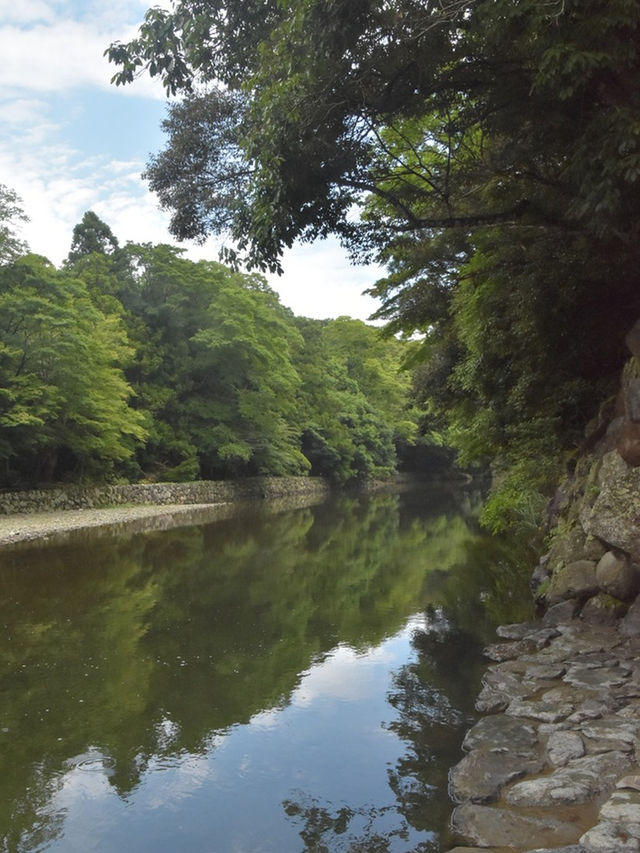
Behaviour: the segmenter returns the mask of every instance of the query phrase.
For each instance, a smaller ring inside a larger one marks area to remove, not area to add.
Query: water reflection
[[[4,850],[252,851],[437,850],[448,819],[446,770],[456,759],[478,672],[477,649],[505,601],[515,619],[523,614],[514,574],[504,586],[504,557],[490,551],[452,495],[420,495],[341,500],[275,516],[260,512],[203,526],[110,539],[88,536],[64,543],[4,553],[0,567],[0,754],[4,771],[0,779],[0,827]]]

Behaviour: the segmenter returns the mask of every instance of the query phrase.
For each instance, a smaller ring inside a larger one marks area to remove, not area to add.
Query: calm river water
[[[335,498],[320,505],[277,513],[266,507],[242,510],[232,519],[162,532],[78,535],[65,542],[11,549],[0,554],[0,834],[2,851],[58,851],[66,853],[366,853],[437,853],[448,848],[447,769],[460,758],[460,742],[470,721],[482,666],[480,651],[498,622],[528,617],[526,573],[515,568],[507,547],[476,533],[466,498],[446,489],[357,498]]]

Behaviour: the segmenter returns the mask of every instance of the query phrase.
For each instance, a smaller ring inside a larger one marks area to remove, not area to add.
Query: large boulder
[[[561,601],[574,598],[585,599],[597,592],[596,563],[590,560],[578,560],[555,569],[548,585],[543,595],[547,605],[553,605]]]
[[[637,568],[632,564],[628,555],[623,552],[607,551],[599,561],[596,567],[596,578],[599,588],[615,598],[622,600],[629,600],[635,596],[639,590],[640,584],[640,574]]]
[[[607,543],[610,547],[627,552],[634,563],[640,563],[640,468],[631,468],[615,450],[604,455],[601,461],[597,477],[598,494],[592,503],[585,502],[580,518],[584,531]]]

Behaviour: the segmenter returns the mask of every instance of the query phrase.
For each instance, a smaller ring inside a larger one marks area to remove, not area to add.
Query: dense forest
[[[140,73],[158,76],[174,97],[165,120],[167,146],[150,160],[145,177],[171,215],[173,233],[185,239],[220,233],[227,237],[226,259],[252,268],[278,270],[282,251],[296,241],[337,234],[356,260],[377,259],[389,272],[372,291],[384,301],[379,313],[391,332],[421,336],[422,344],[414,356],[417,395],[429,429],[444,433],[463,463],[491,463],[495,486],[484,519],[493,526],[537,514],[557,476],[574,461],[587,425],[611,399],[625,355],[624,335],[640,314],[640,0],[247,0],[243,2],[174,0],[170,10],[149,9],[135,39],[108,47],[116,84],[131,84]]]
[[[625,358],[624,335],[640,315],[640,0],[209,0],[173,0],[170,9],[150,8],[134,40],[107,47],[116,84],[132,84],[141,73],[160,77],[171,99],[165,123],[166,147],[150,159],[145,176],[180,239],[203,239],[215,232],[226,240],[220,262],[192,263],[167,246],[118,246],[108,227],[89,213],[76,229],[68,258],[60,271],[19,247],[10,228],[17,200],[5,189],[0,275],[2,331],[0,443],[4,485],[69,478],[187,478],[312,471],[343,483],[393,470],[397,448],[437,435],[457,450],[461,464],[492,466],[494,487],[483,518],[493,527],[536,516],[561,472],[574,464],[589,423],[612,407],[617,379]],[[336,233],[356,261],[377,260],[389,272],[371,291],[381,299],[387,335],[347,318],[323,323],[294,317],[280,305],[259,272],[279,270],[282,252],[297,240],[306,241]]]
[[[0,432],[1,486],[20,487],[59,482],[216,479],[261,474],[314,474],[345,484],[366,478],[388,476],[396,469],[398,454],[418,441],[418,415],[410,400],[410,375],[399,370],[408,346],[359,321],[348,318],[320,321],[296,317],[282,305],[261,275],[237,273],[217,262],[186,260],[179,249],[166,245],[120,245],[107,224],[90,211],[75,228],[69,255],[59,270],[43,257],[29,254],[14,234],[22,212],[13,191],[2,189],[4,229],[0,235]]]

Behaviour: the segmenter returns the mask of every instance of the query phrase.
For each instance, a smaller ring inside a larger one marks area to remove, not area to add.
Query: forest
[[[2,331],[0,443],[4,485],[69,478],[193,478],[311,471],[343,483],[393,471],[399,449],[438,440],[457,451],[459,464],[491,468],[494,486],[483,519],[493,528],[538,515],[558,477],[575,463],[588,424],[612,409],[618,377],[626,358],[624,335],[640,315],[640,0],[210,0],[173,0],[170,9],[150,7],[134,40],[107,46],[116,85],[133,85],[140,75],[158,76],[171,96],[164,125],[167,147],[150,158],[144,177],[170,216],[173,235],[198,241],[216,233],[226,241],[220,262],[192,263],[167,246],[118,246],[108,228],[89,213],[76,229],[68,259],[60,270],[22,250],[6,229],[0,277]],[[259,273],[279,270],[282,252],[296,241],[310,241],[337,234],[356,262],[375,260],[388,270],[374,288],[385,333],[348,319],[323,322],[294,318],[278,301]],[[5,211],[17,202],[6,190]]]
[[[321,321],[293,316],[259,273],[242,274],[214,261],[188,261],[181,250],[167,245],[120,245],[108,225],[89,210],[74,230],[70,252],[59,270],[43,257],[28,253],[11,228],[23,214],[13,191],[3,188],[4,228],[0,269],[0,430],[1,486],[14,488],[64,482],[162,481],[229,478],[263,474],[308,474],[324,476],[340,486],[371,477],[388,477],[396,468],[399,452],[418,441],[418,412],[410,403],[411,377],[400,369],[408,345],[360,321],[347,318]]]
[[[375,259],[389,271],[374,288],[388,331],[422,340],[411,356],[423,431],[443,434],[462,464],[490,465],[494,486],[483,517],[492,528],[537,515],[560,475],[574,465],[590,422],[613,410],[616,385],[627,355],[623,338],[640,314],[640,0],[246,0],[242,2],[174,0],[170,11],[151,7],[133,40],[108,47],[116,85],[129,85],[145,73],[159,78],[173,98],[164,125],[167,146],[150,159],[145,174],[179,237],[197,239],[215,232],[227,238],[226,260],[277,271],[283,250],[294,242],[336,234],[356,260]]]

